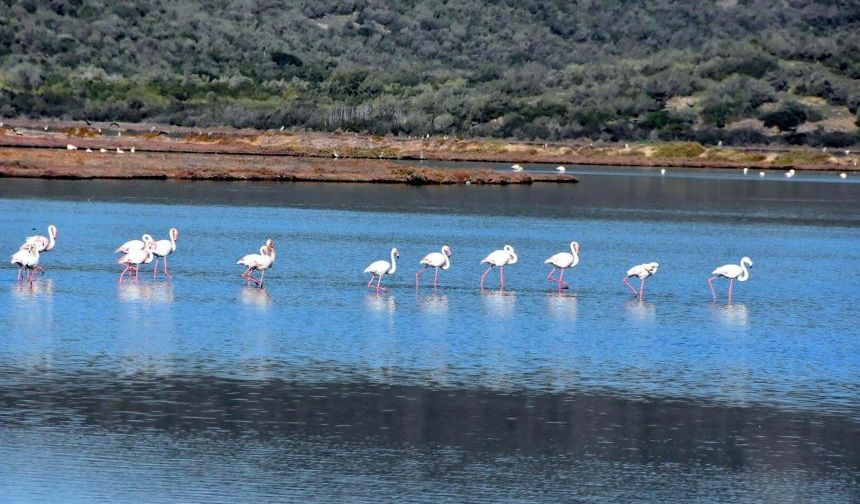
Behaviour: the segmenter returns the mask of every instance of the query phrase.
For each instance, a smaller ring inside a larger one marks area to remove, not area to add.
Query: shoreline
[[[366,134],[244,130],[221,128],[193,129],[151,124],[86,123],[79,121],[44,121],[16,120],[0,128],[0,177],[82,178],[159,178],[226,180],[262,180],[429,184],[528,184],[537,182],[576,183],[575,176],[560,174],[540,174],[480,168],[440,169],[407,165],[403,161],[452,161],[498,163],[529,163],[639,167],[668,167],[732,169],[747,167],[751,169],[826,171],[859,171],[860,154],[843,149],[820,149],[785,147],[708,147],[693,143],[616,144],[570,143],[539,144],[491,139],[465,139],[442,137],[417,138],[383,137]],[[66,150],[71,144],[78,150]]]

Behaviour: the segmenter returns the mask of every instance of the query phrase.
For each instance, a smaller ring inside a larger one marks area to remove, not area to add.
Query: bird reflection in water
[[[395,297],[391,295],[383,293],[370,293],[365,296],[365,305],[372,311],[393,313],[396,309],[396,304]]]
[[[239,292],[239,298],[241,303],[247,305],[256,306],[262,309],[268,309],[274,300],[268,290],[256,288],[257,287],[243,286]]]
[[[514,313],[516,301],[516,295],[514,291],[505,291],[501,290],[495,291],[481,290],[481,296],[482,302],[486,310],[492,315],[499,318],[510,318]]]
[[[643,301],[645,300],[634,299],[625,303],[625,307],[626,311],[630,317],[640,322],[652,321],[654,319],[656,312],[656,307],[654,303]]]
[[[423,295],[417,294],[416,297],[418,302],[419,310],[424,312],[436,314],[448,312],[448,299],[447,295],[441,295],[437,294],[434,288],[434,294],[430,295]]]
[[[547,293],[546,298],[549,312],[553,318],[565,321],[575,322],[577,318],[577,299],[575,295],[569,293],[552,291]]]
[[[742,303],[737,304],[729,304],[723,305],[715,304],[711,304],[711,310],[715,319],[726,325],[733,326],[746,326],[748,323],[748,310],[746,305]]]
[[[45,296],[53,296],[54,290],[54,280],[49,278],[28,283],[26,282],[12,285],[12,296],[16,298],[23,299]]]
[[[126,302],[151,302],[163,304],[173,303],[175,299],[173,283],[169,282],[150,283],[142,282],[140,283],[118,283],[118,295],[120,300]]]

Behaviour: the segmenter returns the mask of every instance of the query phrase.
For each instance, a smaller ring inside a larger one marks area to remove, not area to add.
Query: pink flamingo
[[[163,258],[163,267],[164,273],[168,278],[172,278],[172,275],[168,272],[167,257],[173,253],[176,249],[176,244],[179,234],[177,228],[171,228],[169,231],[169,240],[159,240],[154,242],[153,254],[155,258],[155,265],[153,271],[154,277],[157,277],[158,265],[159,258]]]
[[[50,251],[54,248],[56,239],[58,235],[57,229],[55,225],[52,224],[48,226],[48,235],[47,237],[39,235],[30,236],[26,238],[24,244],[22,244],[19,250],[24,250],[25,245],[33,245],[34,249],[39,253],[43,252]],[[45,271],[44,266],[40,264],[35,268],[43,272]]]
[[[392,248],[390,252],[390,261],[380,260],[371,263],[364,271],[364,273],[373,273],[367,285],[368,288],[372,288],[374,278],[378,277],[376,288],[377,295],[381,290],[383,291],[387,289],[381,288],[381,280],[384,275],[393,275],[396,271],[396,259],[399,258],[399,252],[397,248]]]
[[[441,252],[434,252],[427,255],[418,262],[424,267],[416,272],[416,287],[419,287],[420,277],[421,273],[428,267],[434,267],[434,290],[437,286],[438,274],[440,268],[447,271],[450,267],[450,258],[452,255],[452,251],[448,245],[444,245],[441,250]]]
[[[138,282],[139,278],[139,270],[140,264],[151,262],[153,255],[153,246],[150,242],[144,249],[135,249],[131,250],[119,258],[117,262],[121,265],[125,265],[125,269],[121,273],[118,281],[122,282],[125,274],[130,270],[134,270],[135,274],[135,282]]]
[[[511,245],[505,245],[502,250],[496,250],[491,253],[481,261],[481,264],[489,264],[489,266],[485,272],[481,275],[481,289],[483,289],[485,280],[486,277],[493,267],[500,267],[500,289],[504,290],[504,266],[516,264],[518,260],[518,257],[514,249]]]
[[[35,276],[34,271],[39,265],[40,253],[36,244],[26,243],[16,252],[11,256],[11,263],[19,267],[17,279],[19,285],[21,282],[22,271],[27,270],[27,282],[31,284]]]
[[[744,256],[740,261],[740,264],[728,264],[715,269],[712,273],[712,277],[708,279],[708,284],[712,293],[714,302],[718,299],[714,288],[713,283],[717,278],[722,277],[729,279],[728,302],[731,305],[732,301],[733,282],[736,280],[740,282],[744,282],[748,280],[750,275],[748,268],[752,267],[753,263],[749,257]]]
[[[259,288],[263,289],[263,280],[265,272],[273,266],[276,256],[275,248],[272,240],[268,238],[266,244],[260,247],[260,254],[250,254],[246,255],[237,261],[237,263],[246,267],[245,271],[240,276],[249,284],[253,281]],[[260,271],[261,275],[259,279],[254,277],[254,271]]]
[[[545,260],[545,264],[549,264],[553,266],[552,270],[548,274],[546,278],[548,281],[557,282],[559,291],[563,288],[568,288],[568,284],[563,281],[563,277],[565,269],[575,267],[579,261],[579,252],[580,246],[575,240],[570,243],[570,253],[566,252],[560,252]],[[552,276],[556,269],[561,270],[558,280]]]
[[[644,284],[646,279],[657,272],[659,265],[656,261],[650,263],[646,263],[635,266],[629,269],[623,281],[632,292],[634,296],[638,296],[641,301],[644,293]],[[632,286],[628,280],[630,277],[636,277],[640,279],[640,287],[638,291]]]

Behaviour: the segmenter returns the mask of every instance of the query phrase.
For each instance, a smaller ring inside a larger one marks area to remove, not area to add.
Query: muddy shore
[[[547,163],[570,165],[659,166],[672,167],[787,169],[829,171],[856,171],[860,156],[850,150],[766,147],[748,148],[707,147],[692,143],[636,144],[547,143],[542,144],[484,139],[379,137],[365,134],[243,130],[221,128],[195,129],[145,124],[120,124],[22,120],[4,124],[0,129],[0,176],[74,178],[155,178],[319,181],[430,184],[516,184],[540,182],[577,182],[575,177],[562,174],[542,174],[484,169],[436,169],[391,162],[395,160],[422,160],[522,163]],[[70,144],[77,150],[66,150]]]

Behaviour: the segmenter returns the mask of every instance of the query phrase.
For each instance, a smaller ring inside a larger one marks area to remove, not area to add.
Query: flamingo
[[[563,288],[568,288],[569,285],[563,281],[563,276],[565,269],[575,267],[579,262],[579,252],[580,246],[575,240],[570,243],[570,253],[566,252],[560,252],[555,254],[544,261],[545,264],[549,264],[553,266],[552,270],[548,274],[546,278],[548,281],[557,282],[559,291]],[[556,269],[560,269],[560,277],[557,279],[552,276]]]
[[[26,245],[33,245],[33,246],[37,252],[43,252],[52,250],[55,245],[55,241],[58,235],[57,229],[55,225],[52,224],[48,226],[48,235],[47,237],[39,235],[30,236],[26,238],[24,243],[18,250],[23,250]],[[36,268],[43,272],[45,271],[44,266],[40,265]]]
[[[139,250],[143,250],[148,247],[149,244],[154,242],[152,236],[148,234],[143,234],[141,240],[130,240],[126,242],[119,247],[113,252],[118,253],[122,253],[126,254],[132,251]]]
[[[793,178],[796,173],[795,169],[791,168],[793,169],[791,169],[785,173],[785,177],[788,178]]]
[[[378,277],[377,281],[376,290],[377,293],[385,289],[380,286],[383,275],[393,275],[396,271],[396,259],[399,258],[399,252],[397,248],[392,248],[390,254],[391,261],[379,260],[372,263],[364,269],[364,273],[371,273],[372,275],[370,280],[367,285],[368,288],[372,288],[374,277]]]
[[[644,293],[644,287],[645,279],[657,273],[659,265],[656,261],[650,263],[644,263],[633,267],[628,270],[624,279],[623,280],[627,287],[632,291],[634,296],[638,296],[641,301]],[[628,279],[632,277],[636,277],[640,279],[640,287],[638,291],[631,285]]]
[[[165,275],[169,278],[173,276],[168,272],[167,265],[167,257],[176,251],[176,242],[178,239],[179,233],[176,227],[169,230],[169,239],[165,240],[159,240],[154,242],[155,247],[153,251],[155,258],[155,266],[153,270],[154,276],[157,276],[157,268],[159,258],[163,258],[163,267]]]
[[[730,305],[732,301],[733,281],[743,282],[748,280],[750,274],[747,268],[751,268],[753,263],[749,257],[744,256],[741,260],[739,264],[730,264],[724,265],[716,269],[712,273],[712,277],[708,279],[708,284],[712,293],[714,302],[717,300],[716,292],[714,288],[713,283],[717,278],[721,277],[728,278],[730,282],[728,293],[728,302]]]
[[[238,260],[236,264],[244,265],[247,269],[240,276],[245,279],[247,283],[254,282],[258,287],[263,288],[263,278],[266,270],[272,267],[276,257],[275,248],[272,240],[268,239],[265,245],[261,246],[259,254],[248,254]],[[259,280],[254,277],[253,271],[262,271]]]
[[[154,244],[148,241],[145,247],[138,249],[131,249],[118,259],[117,263],[121,265],[125,265],[125,269],[121,273],[118,281],[122,282],[124,276],[128,271],[133,269],[135,273],[135,282],[138,282],[140,264],[144,263],[148,263],[152,261]]]
[[[481,264],[489,264],[488,269],[481,275],[481,289],[483,289],[485,280],[486,277],[493,267],[500,267],[500,288],[504,290],[504,266],[516,264],[518,257],[513,247],[507,244],[500,250],[496,250],[491,253],[481,261]]]
[[[19,267],[17,281],[20,285],[22,271],[27,270],[27,281],[32,284],[33,278],[33,270],[36,269],[39,265],[40,254],[37,246],[26,242],[19,250],[12,255],[11,260],[11,264],[17,265]]]
[[[434,267],[434,290],[437,286],[438,274],[439,269],[446,270],[450,268],[450,258],[452,255],[452,251],[448,245],[444,245],[441,249],[441,252],[434,252],[427,255],[420,260],[419,264],[424,265],[421,269],[417,271],[415,275],[416,279],[416,288],[419,285],[421,273],[428,267]]]
[[[523,169],[519,164],[515,164],[511,166],[512,171],[516,172],[520,172],[524,170]]]
[[[566,172],[566,168],[563,166],[557,166],[555,170],[561,173],[565,173]]]

